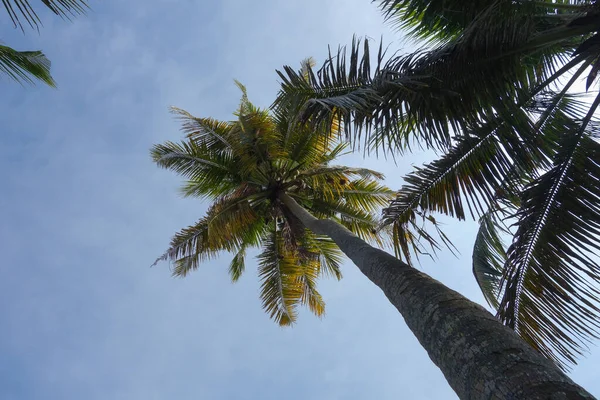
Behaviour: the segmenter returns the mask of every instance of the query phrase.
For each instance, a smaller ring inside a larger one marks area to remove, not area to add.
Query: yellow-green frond
[[[298,281],[303,270],[291,252],[285,250],[280,232],[274,229],[264,236],[263,250],[258,258],[259,264],[259,276],[261,280],[261,291],[260,295],[263,307],[273,320],[283,326],[294,324],[297,317],[297,306],[301,302],[303,294],[303,285]]]

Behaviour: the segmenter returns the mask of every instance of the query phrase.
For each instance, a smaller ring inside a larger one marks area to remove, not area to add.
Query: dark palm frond
[[[599,312],[600,292],[597,287],[600,277],[600,267],[596,255],[600,248],[597,238],[600,232],[600,145],[593,137],[598,135],[598,124],[592,117],[600,102],[599,95],[584,119],[565,118],[545,129],[555,129],[554,136],[557,141],[557,150],[553,167],[530,184],[522,194],[522,204],[518,212],[517,232],[509,249],[502,282],[503,297],[499,309],[499,317],[508,325],[512,327],[531,345],[563,367],[568,363],[574,363],[590,337],[597,337],[600,327]]]
[[[491,0],[483,0],[465,1],[431,0],[427,1],[419,0],[380,0],[379,6],[387,20],[393,23],[396,27],[409,34],[420,38],[444,40],[458,36],[478,15],[495,2]]]
[[[452,251],[455,247],[450,240],[441,229],[436,219],[431,215],[413,210],[411,210],[406,221],[396,221],[392,224],[386,224],[380,227],[380,231],[387,229],[391,231],[392,239],[392,244],[396,257],[401,258],[410,266],[414,266],[413,259],[413,255],[418,260],[423,256],[428,256],[432,258],[443,245]],[[433,229],[437,232],[437,239],[430,233]]]
[[[3,0],[4,7],[15,27],[23,28],[22,18],[31,28],[36,28],[42,23],[36,11],[29,0]],[[78,14],[85,14],[89,7],[85,0],[41,0],[41,3],[55,14],[59,16],[67,19]]]
[[[533,35],[534,27],[528,27],[516,18],[509,23],[493,25],[494,31],[488,36],[481,37],[473,31],[460,41],[456,41],[427,52],[419,52],[404,56],[394,55],[386,61],[381,43],[376,61],[373,66],[367,40],[361,48],[360,41],[354,40],[350,49],[340,48],[335,56],[331,56],[316,73],[310,69],[308,82],[299,72],[287,67],[278,72],[281,79],[281,89],[273,107],[299,111],[301,121],[309,121],[313,124],[326,124],[336,121],[343,124],[346,137],[353,140],[355,144],[363,142],[366,149],[371,149],[374,144],[385,145],[391,150],[403,150],[415,139],[421,146],[446,149],[451,145],[451,132],[460,132],[503,107],[505,102],[513,103],[517,98],[521,103],[541,89],[539,84],[549,85],[569,70],[561,70],[561,74],[554,74],[567,59],[565,55],[568,49],[559,46],[549,47],[538,46],[525,52],[519,48]]]
[[[461,219],[482,217],[489,209],[495,209],[499,206],[498,201],[508,194],[507,183],[516,183],[512,191],[523,189],[523,180],[536,175],[538,168],[550,167],[549,161],[556,150],[555,136],[567,117],[585,109],[584,104],[575,96],[564,92],[577,78],[577,73],[561,93],[542,92],[526,103],[527,113],[516,104],[512,110],[503,110],[480,125],[472,127],[457,138],[455,146],[440,158],[408,175],[397,196],[384,211],[383,224],[395,224],[397,247],[408,261],[407,249],[416,250],[415,238],[434,239],[417,232],[423,227],[424,215],[440,213]],[[423,240],[434,251],[439,248],[440,240]],[[518,177],[519,182],[513,180],[513,176]]]
[[[18,82],[34,83],[34,79],[40,80],[50,86],[55,88],[55,83],[50,74],[50,62],[41,51],[17,51],[9,47],[0,45],[0,71],[12,79]]]
[[[439,87],[432,87],[430,77],[413,67],[424,54],[395,57],[384,63],[385,52],[381,43],[375,66],[371,67],[371,57],[368,42],[354,39],[347,59],[346,47],[340,48],[335,56],[331,55],[318,71],[308,69],[309,81],[305,79],[305,70],[297,71],[285,65],[283,72],[277,71],[281,79],[281,90],[272,108],[291,110],[298,110],[301,123],[310,120],[313,125],[342,125],[349,140],[354,131],[354,143],[360,146],[363,130],[365,149],[371,141],[370,135],[382,127],[386,127],[385,133],[392,132],[399,136],[406,129],[403,120],[420,121],[416,127],[421,134],[424,127],[435,127],[434,134],[424,135],[424,139],[430,141],[432,145],[446,143],[449,138],[445,118],[441,121],[437,118],[443,106],[438,103],[452,95],[448,92],[440,92]],[[414,105],[426,102],[432,107],[428,111],[432,115],[424,120],[418,120],[415,115],[419,110]]]
[[[472,259],[472,268],[473,274],[488,304],[497,310],[502,296],[500,285],[507,259],[504,239],[514,236],[509,227],[510,220],[514,220],[515,215],[520,204],[520,194],[527,184],[531,183],[532,177],[528,174],[524,174],[515,166],[509,173],[504,181],[496,191],[495,200],[490,208],[479,218],[479,228],[473,248]]]
[[[510,235],[510,232],[504,224],[495,214],[494,210],[490,210],[481,217],[479,221],[479,228],[473,248],[472,261],[472,267],[473,273],[485,299],[496,310],[499,305],[498,299],[500,296],[500,282],[503,275],[504,266],[507,260],[506,247],[502,237]]]
[[[230,263],[229,272],[232,282],[237,282],[245,270],[245,265],[246,247],[244,246],[238,251]]]
[[[589,90],[592,86],[596,79],[600,70],[600,33],[596,33],[596,34],[586,40],[578,46],[573,56],[582,56],[586,58],[591,66],[591,68],[586,81],[586,90]],[[600,25],[600,18],[598,18],[598,22]]]
[[[495,1],[457,2],[451,1],[383,0],[382,7],[389,13],[398,13],[406,24],[418,23],[423,32],[439,34],[447,23],[454,39],[440,44],[434,49],[407,55],[393,55],[387,58],[381,44],[376,58],[371,56],[367,42],[361,47],[360,41],[354,40],[348,52],[344,46],[327,59],[317,72],[308,67],[299,72],[287,66],[280,72],[281,90],[273,106],[298,111],[301,121],[310,121],[314,124],[326,124],[336,120],[343,125],[346,136],[359,145],[363,140],[366,149],[402,151],[415,139],[422,146],[446,149],[451,143],[450,135],[480,121],[481,117],[501,109],[505,103],[523,102],[570,71],[563,67],[573,55],[578,61],[598,59],[600,53],[596,48],[597,39],[589,36],[597,31],[596,11],[589,11],[592,3],[580,2],[582,7],[564,13],[568,18],[551,18],[554,3],[559,8],[565,2]],[[440,7],[455,17],[438,14]]]
[[[505,19],[515,13],[524,14],[535,20],[541,25],[556,25],[564,21],[568,22],[589,10],[592,1],[548,0],[526,0],[507,2],[501,2],[490,0],[477,0],[471,1],[449,0],[380,0],[379,5],[386,19],[404,32],[415,37],[432,41],[444,41],[457,38],[466,30],[481,20],[483,15],[492,11],[497,19]]]
[[[497,115],[480,125],[474,127],[456,139],[456,145],[441,158],[421,168],[405,177],[405,184],[399,191],[397,196],[384,211],[384,223],[407,222],[409,213],[416,208],[429,213],[438,212],[463,220],[468,214],[474,219],[486,212],[495,199],[497,190],[505,179],[508,173],[516,167],[524,171],[531,171],[535,164],[532,160],[540,157],[536,152],[533,127],[527,115],[517,108],[512,116]]]

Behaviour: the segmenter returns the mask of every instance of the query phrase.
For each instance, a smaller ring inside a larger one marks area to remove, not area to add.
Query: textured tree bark
[[[279,198],[304,225],[315,233],[329,236],[366,276],[379,287],[404,318],[408,326],[428,353],[430,358],[442,371],[447,380],[460,399],[595,399],[592,395],[572,381],[552,362],[544,357],[519,338],[512,330],[502,324],[491,314],[482,307],[382,250],[372,247],[342,226],[330,220],[318,220],[286,194],[280,193]]]

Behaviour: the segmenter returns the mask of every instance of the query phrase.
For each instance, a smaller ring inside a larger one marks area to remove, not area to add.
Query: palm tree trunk
[[[450,385],[461,399],[594,399],[592,395],[576,384],[551,362],[533,349],[482,307],[382,250],[372,247],[342,226],[330,220],[318,220],[283,192],[277,196],[297,218],[312,232],[330,237],[339,247],[372,282],[379,287],[403,316],[408,326],[428,353],[430,358],[442,371]]]

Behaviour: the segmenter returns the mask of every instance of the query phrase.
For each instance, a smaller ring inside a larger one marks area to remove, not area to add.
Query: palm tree
[[[18,82],[34,83],[34,79],[40,80],[50,86],[55,88],[55,83],[50,74],[50,62],[41,51],[18,51],[6,46],[0,45],[0,72],[5,74],[10,78]],[[17,27],[24,31],[24,26],[23,22],[31,28],[39,30],[41,20],[33,7],[28,0],[4,0],[3,4],[15,28]],[[41,3],[55,14],[68,19],[72,16],[84,13],[88,7],[86,0],[41,0]]]
[[[380,5],[386,17],[410,35],[426,41],[430,49],[411,54],[386,56],[381,45],[373,68],[367,41],[361,50],[358,40],[353,42],[348,61],[343,47],[318,70],[300,74],[289,66],[279,73],[283,85],[275,106],[298,109],[300,121],[321,124],[333,120],[342,124],[349,140],[363,140],[368,148],[402,153],[415,144],[440,151],[442,157],[409,173],[395,200],[384,210],[384,225],[393,226],[396,250],[410,262],[410,251],[418,250],[418,238],[437,246],[433,238],[412,233],[420,220],[436,222],[432,214],[441,213],[461,219],[472,218],[481,222],[473,253],[473,272],[489,304],[498,310],[497,316],[535,349],[565,369],[575,361],[600,329],[600,266],[594,253],[600,250],[600,155],[598,110],[600,95],[596,92],[589,102],[574,92],[576,83],[587,73],[586,90],[594,89],[600,65],[600,2],[595,0],[518,1],[506,0],[459,1],[455,0],[380,0]],[[507,247],[503,240],[512,235],[512,243]]]
[[[378,182],[384,176],[369,169],[329,165],[333,160],[344,152],[345,146],[307,129],[294,129],[284,114],[269,115],[268,111],[258,109],[248,101],[244,87],[238,83],[244,94],[235,122],[222,122],[207,118],[196,118],[181,109],[172,109],[182,121],[187,137],[182,143],[167,142],[152,148],[152,157],[159,166],[173,170],[189,179],[182,189],[184,195],[211,199],[212,204],[203,218],[175,235],[167,252],[156,261],[167,259],[175,261],[174,276],[184,276],[197,267],[199,262],[216,255],[221,250],[235,253],[229,270],[232,281],[236,281],[245,269],[245,255],[248,248],[260,247],[259,274],[262,280],[261,298],[265,309],[275,321],[282,325],[292,324],[296,319],[298,305],[307,305],[315,315],[323,315],[324,303],[316,287],[316,279],[325,274],[341,279],[339,264],[342,256],[339,249],[329,238],[309,232],[283,203],[278,193],[289,195],[320,217],[333,219],[365,239],[381,244],[382,240],[375,230],[378,222],[376,211],[394,197],[392,191]]]
[[[182,119],[186,140],[180,143],[167,142],[152,149],[152,157],[158,165],[175,171],[188,179],[183,188],[183,195],[212,199],[213,203],[203,218],[175,235],[167,252],[157,260],[174,261],[174,275],[183,276],[223,250],[235,253],[230,269],[232,280],[236,280],[244,269],[245,254],[247,247],[260,246],[262,251],[258,258],[263,307],[276,322],[285,325],[295,322],[297,305],[305,304],[316,314],[322,313],[324,303],[316,288],[316,280],[325,271],[339,278],[339,249],[352,260],[364,275],[382,289],[462,399],[499,398],[543,399],[551,393],[574,399],[594,398],[575,384],[550,361],[535,351],[481,307],[384,251],[370,245],[367,240],[382,245],[386,237],[379,237],[374,210],[390,200],[390,191],[376,181],[382,177],[374,171],[329,165],[344,149],[321,129],[337,132],[340,128],[299,124],[289,109],[275,107],[270,114],[251,105],[244,94],[235,122],[222,122],[207,118],[196,118],[181,110],[174,110]],[[304,63],[301,73],[309,73],[308,63]]]

